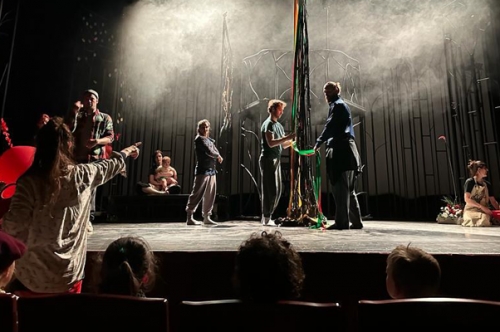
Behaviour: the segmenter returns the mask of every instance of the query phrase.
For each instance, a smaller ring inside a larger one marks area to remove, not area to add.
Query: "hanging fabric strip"
[[[308,42],[306,0],[295,0],[294,5],[294,56],[292,69],[291,90],[292,101],[291,110],[291,127],[296,135],[296,139],[290,152],[290,197],[287,212],[288,218],[299,225],[310,225],[314,223],[314,228],[321,227],[324,218],[320,206],[321,178],[313,176],[312,167],[312,160],[307,157],[314,155],[316,151],[308,149],[313,145],[311,123],[310,119],[311,107],[310,95]],[[317,166],[321,164],[318,159]]]
[[[315,171],[316,175],[314,178],[314,190],[316,201],[318,208],[318,212],[316,225],[310,227],[313,228],[323,228],[323,223],[326,219],[322,212],[321,197],[321,157],[319,152],[317,152],[313,149],[303,150],[299,150],[295,141],[293,141],[292,146],[293,150],[300,155],[305,156],[312,156],[316,154],[316,169]]]
[[[296,119],[297,107],[297,102],[298,98],[297,93],[298,92],[297,85],[298,87],[297,78],[297,56],[295,55],[294,60],[292,67],[292,80],[291,95],[293,99],[292,108],[291,122],[291,126],[294,132],[297,133],[297,123]],[[295,157],[292,149],[290,153],[290,190],[291,192],[289,198],[288,214],[290,217],[290,211],[292,211],[294,203],[294,197],[293,193],[295,189],[295,182],[296,184],[295,175]],[[300,7],[299,0],[295,0],[294,5],[294,49],[296,55],[297,52],[298,37],[299,25],[299,13]]]

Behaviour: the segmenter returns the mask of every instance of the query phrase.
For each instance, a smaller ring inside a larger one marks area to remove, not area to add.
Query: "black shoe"
[[[271,220],[274,220],[274,222],[276,225],[280,225],[284,223],[285,222],[285,218],[281,217],[278,217],[274,219],[271,218]]]
[[[363,224],[352,224],[350,227],[350,229],[361,229],[363,228]]]
[[[342,227],[335,223],[331,225],[326,228],[328,230],[337,230],[350,229],[347,227]]]

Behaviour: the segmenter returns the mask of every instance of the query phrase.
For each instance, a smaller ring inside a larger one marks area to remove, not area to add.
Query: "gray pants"
[[[282,182],[280,158],[269,158],[261,156],[259,160],[262,181],[261,185],[262,201],[262,215],[265,217],[271,217],[277,206],[282,193]]]
[[[196,175],[192,191],[188,199],[186,210],[188,216],[194,214],[200,202],[203,200],[203,204],[202,211],[204,217],[211,215],[214,206],[216,195],[216,175]]]
[[[340,228],[345,229],[349,229],[349,221],[353,227],[358,227],[362,226],[360,206],[355,192],[355,188],[357,175],[356,176],[357,171],[349,170],[330,177],[333,188],[333,194],[336,208],[335,219],[335,224]]]

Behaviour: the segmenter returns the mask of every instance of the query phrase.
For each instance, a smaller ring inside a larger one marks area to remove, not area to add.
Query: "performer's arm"
[[[491,210],[477,202],[471,197],[471,193],[473,188],[476,182],[472,179],[470,179],[466,181],[465,186],[464,200],[466,204],[470,206],[475,207],[481,210],[485,213],[491,215]]]
[[[97,146],[98,145],[107,145],[112,143],[113,141],[114,140],[110,137],[102,137],[104,138],[100,138],[95,140]]]
[[[492,213],[490,209],[478,203],[473,199],[471,198],[471,194],[468,192],[467,191],[464,195],[464,200],[466,204],[477,208],[481,210],[485,213],[489,215],[493,214]]]
[[[499,204],[494,195],[491,184],[489,182],[485,181],[487,185],[489,198],[489,202],[491,205],[495,210],[499,210]]]
[[[295,137],[295,133],[292,133],[281,138],[277,139],[274,138],[274,133],[269,130],[265,132],[265,137],[268,144],[271,148],[281,145],[285,148],[289,147],[291,144],[291,140]],[[288,144],[288,146],[284,145]]]
[[[72,106],[73,107],[69,110],[64,119],[65,124],[73,131],[74,129],[77,116],[78,113],[82,107],[83,106],[80,101],[76,101]]]
[[[28,241],[28,234],[33,215],[33,211],[35,203],[35,198],[33,194],[33,188],[29,188],[34,185],[21,178],[21,179],[17,181],[16,190],[13,196],[9,207],[9,211],[5,214],[1,225],[3,230],[14,237],[24,242]]]
[[[125,159],[128,157],[135,159],[139,156],[139,149],[136,142],[135,144],[123,149],[119,153],[114,151],[109,159],[102,159],[92,163],[84,164],[79,164],[75,166],[77,171],[76,178],[88,178],[90,181],[90,186],[94,188],[107,182],[118,174],[125,174],[126,169],[125,164]]]
[[[42,114],[37,124],[38,129],[40,129],[45,125],[47,124],[50,119],[50,117],[46,114]]]
[[[499,210],[500,209],[499,204],[495,197],[493,196],[489,196],[489,200],[491,205],[492,205],[495,210]]]
[[[199,136],[195,140],[196,149],[198,149],[202,151],[208,156],[215,159],[220,163],[222,163],[223,159],[218,150],[215,146],[215,144],[208,144],[209,140],[213,143],[215,141],[209,138],[205,139]]]
[[[201,137],[199,137],[195,140],[196,148],[202,151],[208,156],[215,159],[220,157],[219,151],[217,149],[214,144],[208,144],[210,138],[204,139]]]
[[[90,139],[87,145],[88,148],[92,148],[96,146],[96,145],[100,145],[103,146],[111,144],[114,140],[114,133],[113,124],[111,116],[107,115],[107,116],[104,121],[104,131],[100,138],[96,139]]]
[[[282,145],[282,146],[284,149],[289,148],[292,144],[293,140],[291,139],[287,141],[285,141]]]
[[[155,174],[150,174],[149,177],[149,183],[155,186],[159,186],[162,184],[156,180]]]
[[[330,138],[334,137],[335,134],[340,133],[344,131],[348,124],[349,118],[349,114],[347,110],[343,104],[335,104],[333,108],[330,112],[322,132],[316,141],[315,150],[319,149],[320,146]]]

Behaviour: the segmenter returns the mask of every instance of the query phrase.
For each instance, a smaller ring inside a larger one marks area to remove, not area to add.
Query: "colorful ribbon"
[[[292,142],[292,147],[294,151],[303,156],[311,156],[316,155],[316,175],[313,182],[314,190],[315,197],[318,208],[318,213],[316,223],[316,225],[309,227],[315,229],[323,227],[323,222],[326,218],[322,212],[321,197],[321,157],[319,151],[315,151],[314,149],[303,150],[299,150],[295,141]]]
[[[309,74],[309,59],[308,55],[309,49],[307,26],[306,0],[294,0],[294,60],[292,70],[292,85],[291,89],[292,101],[291,109],[292,113],[291,122],[291,126],[297,134],[300,127],[300,136],[296,136],[299,144],[295,141],[292,144],[292,149],[290,157],[290,177],[291,191],[288,210],[288,215],[297,218],[302,219],[307,216],[303,214],[314,211],[310,207],[318,210],[317,217],[308,215],[307,218],[314,220],[317,224],[312,228],[319,228],[323,226],[324,217],[321,206],[321,189],[320,154],[312,149],[306,150],[300,150],[299,147],[309,146],[311,138],[310,113],[311,108]],[[311,161],[306,157],[316,155],[316,177],[312,174],[310,165]],[[314,198],[310,192],[311,185],[314,192]],[[301,193],[304,189],[309,192]]]

